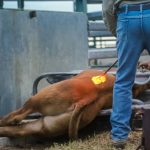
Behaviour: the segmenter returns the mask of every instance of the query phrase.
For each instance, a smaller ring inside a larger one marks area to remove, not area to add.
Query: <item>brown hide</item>
[[[17,136],[40,135],[54,137],[69,132],[69,137],[73,139],[77,137],[78,128],[82,128],[91,122],[95,118],[97,114],[101,109],[108,108],[112,107],[112,94],[115,77],[109,74],[106,74],[106,82],[96,85],[95,85],[91,79],[94,76],[102,75],[105,72],[96,70],[87,70],[82,72],[76,76],[70,79],[62,81],[52,85],[50,85],[40,91],[34,96],[27,100],[23,107],[3,117],[3,118],[0,122],[0,136],[6,136],[13,137]],[[34,112],[38,112],[44,115],[44,117],[32,122],[23,124],[23,123],[18,125],[27,115]],[[136,96],[148,88],[148,84],[143,86],[137,86],[133,89]]]

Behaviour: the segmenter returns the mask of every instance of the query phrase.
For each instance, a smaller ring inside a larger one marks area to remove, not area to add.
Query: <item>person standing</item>
[[[136,69],[137,65],[140,55],[144,49],[147,49],[150,54],[150,0],[103,0],[103,11],[104,21],[109,30],[117,37],[116,48],[117,46],[118,62],[118,69],[116,75],[116,80],[114,85],[113,96],[113,107],[110,121],[112,126],[111,134],[112,138],[112,145],[116,148],[125,148],[130,130],[130,123],[132,100],[132,87],[134,83],[136,73]]]

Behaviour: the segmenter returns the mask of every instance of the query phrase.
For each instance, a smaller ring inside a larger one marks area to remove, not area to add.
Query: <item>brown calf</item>
[[[5,136],[12,137],[34,135],[39,135],[51,137],[55,137],[62,134],[69,133],[69,138],[73,139],[77,138],[78,129],[82,128],[91,122],[95,118],[97,114],[101,109],[110,108],[112,105],[112,96],[113,86],[115,79],[114,75],[106,74],[106,82],[99,84],[94,84],[91,78],[94,76],[102,75],[105,72],[96,70],[86,70],[74,77],[48,86],[40,91],[34,96],[30,97],[23,106],[23,107],[11,113],[6,116],[4,116],[0,122],[0,136]],[[39,112],[45,116],[29,123],[20,123],[28,114],[34,113],[35,112]],[[146,89],[149,88],[147,84],[143,86],[137,86],[133,89],[135,97]]]

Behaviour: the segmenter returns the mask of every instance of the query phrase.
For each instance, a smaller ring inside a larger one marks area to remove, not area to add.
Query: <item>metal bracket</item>
[[[18,2],[18,7],[19,9],[23,9],[24,7],[24,0],[17,0]]]
[[[2,9],[3,8],[3,4],[4,4],[3,0],[0,0],[0,8]]]
[[[52,84],[58,82],[72,77],[78,74],[79,74],[80,71],[74,71],[72,72],[53,72],[45,73],[36,78],[33,84],[33,90],[32,94],[35,95],[37,93],[38,89],[38,85],[41,80],[45,78],[46,79],[48,83]]]

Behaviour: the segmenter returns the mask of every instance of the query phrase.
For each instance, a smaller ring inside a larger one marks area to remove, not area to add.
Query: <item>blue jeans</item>
[[[130,131],[130,119],[131,115],[132,95],[132,87],[134,83],[136,71],[137,63],[141,53],[143,49],[147,49],[150,54],[150,9],[146,10],[142,10],[142,5],[143,4],[138,4],[141,6],[141,10],[139,11],[128,11],[128,4],[122,7],[126,7],[126,11],[121,13],[118,13],[117,26],[117,41],[118,63],[118,69],[117,71],[113,94],[113,110],[112,112],[110,122],[111,120],[112,129],[111,134],[112,132],[112,140],[116,141],[121,140],[127,139]]]

